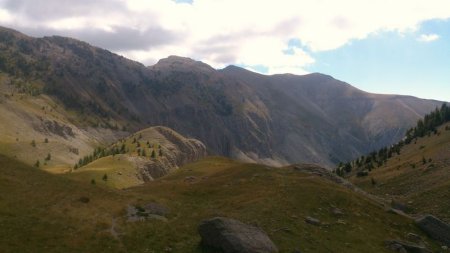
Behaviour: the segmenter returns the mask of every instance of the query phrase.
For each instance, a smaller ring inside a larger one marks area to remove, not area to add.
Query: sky
[[[0,25],[12,28],[29,35],[38,37],[56,35],[73,37],[114,52],[147,65],[155,64],[159,59],[172,55],[184,56],[205,62],[216,68],[222,68],[232,64],[265,74],[291,73],[302,74],[318,72],[330,75],[363,90],[376,93],[413,95],[418,97],[450,101],[450,0],[444,0],[265,0],[51,0],[0,0]]]

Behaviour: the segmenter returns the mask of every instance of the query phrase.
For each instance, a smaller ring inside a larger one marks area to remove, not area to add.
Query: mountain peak
[[[2,38],[6,38],[4,37],[7,36],[7,38],[28,38],[28,36],[16,30],[9,28],[1,26],[0,27],[0,34]]]
[[[149,68],[156,69],[175,69],[185,71],[191,71],[195,69],[197,70],[210,72],[212,71],[216,71],[216,70],[207,64],[200,61],[197,61],[193,59],[186,57],[172,55],[165,58],[161,59],[154,65]]]

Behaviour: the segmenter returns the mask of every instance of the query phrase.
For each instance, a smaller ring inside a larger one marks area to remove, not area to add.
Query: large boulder
[[[202,221],[198,228],[199,233],[202,239],[202,245],[208,247],[221,250],[225,253],[273,253],[278,252],[277,248],[264,231],[256,227],[248,225],[233,219],[221,217],[216,217],[211,219]]]
[[[413,243],[396,240],[387,240],[389,241],[385,241],[385,243],[386,247],[392,251],[398,252],[401,253],[431,253],[433,252],[429,250],[424,247],[425,246],[417,245],[413,244]]]
[[[416,223],[418,227],[422,230],[430,237],[448,246],[450,246],[450,225],[449,225],[437,218],[431,215],[427,215],[423,217],[416,220]]]

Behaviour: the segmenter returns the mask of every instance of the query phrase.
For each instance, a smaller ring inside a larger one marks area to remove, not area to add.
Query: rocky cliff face
[[[2,28],[1,35],[6,39],[0,43],[0,69],[10,74],[40,81],[42,91],[63,103],[65,107],[80,113],[94,117],[102,124],[115,124],[131,132],[153,125],[167,126],[184,135],[193,137],[204,142],[210,153],[228,156],[247,161],[263,162],[274,165],[301,162],[315,163],[331,167],[339,161],[346,161],[402,139],[405,130],[414,124],[421,116],[439,106],[441,102],[402,96],[370,94],[357,89],[348,84],[322,74],[313,74],[301,76],[291,75],[261,75],[233,66],[220,70],[216,70],[203,63],[186,58],[171,56],[150,67],[146,67],[141,64],[73,39],[58,37],[33,38]]]
[[[128,156],[127,159],[135,164],[138,173],[138,177],[144,181],[150,181],[165,175],[185,164],[196,161],[207,156],[207,154],[205,145],[201,142],[195,139],[189,139],[182,136],[176,132],[166,127],[157,126],[159,127],[153,127],[139,132],[134,135],[140,135],[144,139],[150,139],[154,142],[157,142],[163,155],[158,154],[156,159],[150,159],[137,156]]]

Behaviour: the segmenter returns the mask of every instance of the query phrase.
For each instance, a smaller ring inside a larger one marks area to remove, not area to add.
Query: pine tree
[[[151,154],[151,158],[155,158],[156,155],[154,150],[152,150]]]
[[[107,174],[104,174],[102,178],[102,180],[107,181],[108,179],[108,178]]]
[[[39,160],[37,160],[34,166],[38,168],[39,168],[40,164]]]

